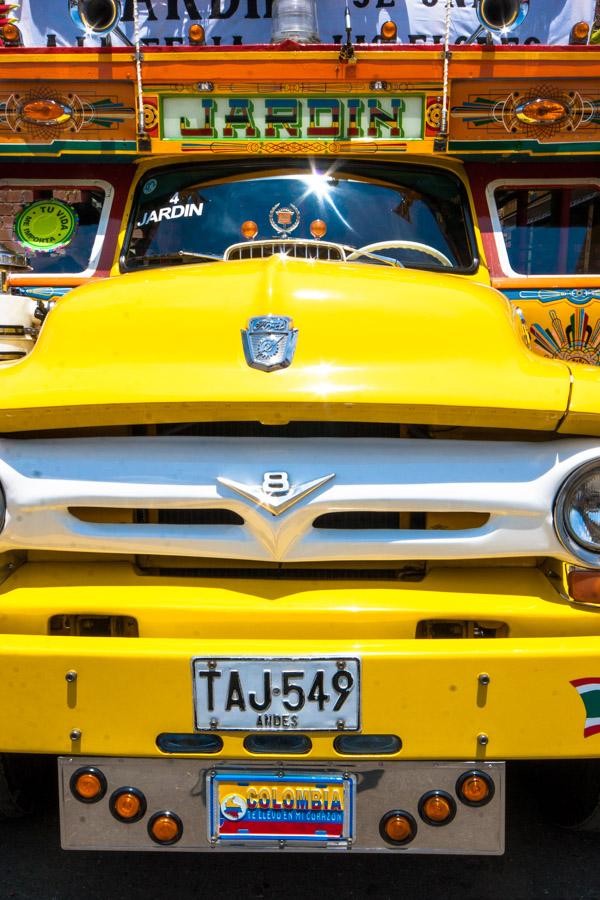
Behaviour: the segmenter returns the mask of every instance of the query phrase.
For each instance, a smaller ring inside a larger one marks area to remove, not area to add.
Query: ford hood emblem
[[[292,363],[297,341],[298,330],[293,328],[293,323],[291,318],[283,316],[261,316],[249,319],[247,329],[242,329],[242,340],[246,360],[249,366],[266,372],[286,368]]]

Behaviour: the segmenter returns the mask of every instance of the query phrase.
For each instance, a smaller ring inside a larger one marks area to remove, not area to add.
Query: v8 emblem
[[[329,474],[308,482],[291,484],[287,472],[263,472],[263,481],[261,485],[244,484],[224,477],[217,477],[218,483],[268,511],[274,516],[278,516],[295,504],[330,481],[335,477],[334,473]]]
[[[290,490],[289,478],[287,472],[264,472],[262,487],[263,493],[269,496],[282,496],[288,494]]]

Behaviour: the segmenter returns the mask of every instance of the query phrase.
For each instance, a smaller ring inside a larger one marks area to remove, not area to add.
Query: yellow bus
[[[277,0],[273,3],[213,3],[208,18],[193,5],[71,0],[60,10],[32,1],[28,12],[0,5],[0,678],[2,690],[0,812],[8,816],[26,810],[39,761],[57,760],[61,837],[64,849],[187,851],[279,850],[499,854],[504,850],[506,785],[516,760],[535,761],[537,789],[554,821],[592,828],[599,820],[600,684],[600,225],[598,47],[590,42],[595,4],[478,0],[470,10],[439,1],[408,20],[379,5]]]

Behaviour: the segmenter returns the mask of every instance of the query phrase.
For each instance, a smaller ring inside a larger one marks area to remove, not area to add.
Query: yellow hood
[[[34,352],[18,364],[0,371],[0,430],[199,420],[258,420],[275,423],[291,420],[359,420],[506,427],[549,430],[556,427],[568,406],[569,370],[563,363],[539,358],[525,348],[514,326],[509,305],[499,293],[461,277],[371,265],[303,261],[274,256],[267,259],[165,268],[115,278],[81,287],[60,301],[49,316]],[[291,316],[298,331],[297,349],[290,368],[267,373],[250,368],[245,360],[240,333],[251,317],[267,314]]]

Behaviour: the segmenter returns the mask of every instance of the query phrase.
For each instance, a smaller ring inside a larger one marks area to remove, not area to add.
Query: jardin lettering
[[[418,139],[422,137],[423,95],[389,96],[251,98],[247,97],[205,97],[165,98],[163,102],[164,127],[163,136],[168,139],[191,140],[222,139],[295,140],[299,139],[336,140],[353,140],[364,139],[381,140]]]

